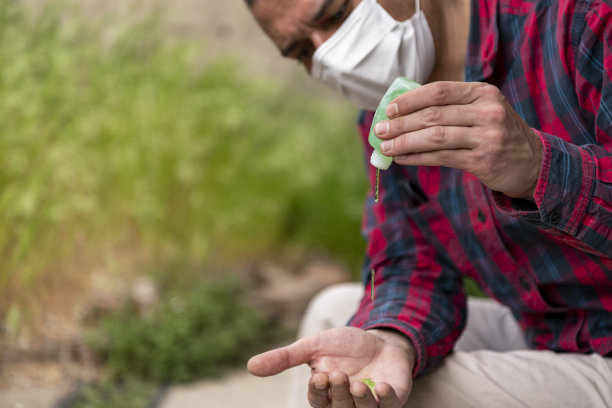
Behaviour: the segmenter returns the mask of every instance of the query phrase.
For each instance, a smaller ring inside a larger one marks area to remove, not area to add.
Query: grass
[[[34,12],[19,2],[0,0],[0,136],[0,237],[0,285],[13,281],[34,282],[41,273],[62,273],[50,268],[75,254],[93,252],[106,243],[127,242],[162,260],[189,259],[202,264],[218,256],[228,259],[277,256],[288,248],[304,253],[316,248],[356,269],[364,247],[357,231],[365,189],[361,153],[354,130],[355,112],[352,107],[308,94],[302,82],[280,83],[270,78],[250,78],[236,59],[224,58],[198,69],[193,46],[185,39],[167,40],[154,16],[133,22],[127,15],[106,16],[85,20],[74,5],[52,0]],[[113,21],[112,36],[103,26]]]

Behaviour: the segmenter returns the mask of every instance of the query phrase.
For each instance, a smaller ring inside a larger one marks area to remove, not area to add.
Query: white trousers
[[[415,380],[406,408],[471,407],[506,407],[537,408],[612,407],[612,359],[593,354],[559,354],[548,351],[527,350],[520,328],[508,309],[493,300],[470,298],[468,302],[468,317],[466,327],[455,347],[455,352],[448,356],[436,370]],[[321,292],[311,301],[301,323],[299,337],[303,337],[316,332],[331,328],[344,326],[356,309],[363,294],[362,284],[351,283],[333,286]],[[289,404],[290,408],[309,408],[306,391],[311,372],[309,366],[302,366],[293,369]]]

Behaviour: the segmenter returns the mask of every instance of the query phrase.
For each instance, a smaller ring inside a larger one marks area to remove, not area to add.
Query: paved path
[[[289,386],[289,373],[284,373],[276,376],[263,379],[254,377],[245,371],[239,371],[217,381],[204,381],[186,386],[175,386],[170,388],[161,403],[160,408],[287,408],[287,393]]]
[[[0,408],[53,408],[55,404],[70,390],[62,388],[39,388],[35,389],[32,389],[9,391],[0,390]]]
[[[173,386],[168,389],[157,408],[286,408],[290,374],[286,373],[276,376],[263,379],[252,376],[245,370],[232,373],[219,380],[205,380],[188,385]],[[62,388],[39,388],[13,391],[0,390],[0,408],[55,408],[60,400],[66,397],[70,390]],[[148,408],[146,407],[132,407],[136,408]]]

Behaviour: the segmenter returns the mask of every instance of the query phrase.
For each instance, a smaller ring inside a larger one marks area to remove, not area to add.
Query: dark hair
[[[254,4],[255,0],[245,0],[246,3],[249,8],[252,8],[253,4]]]

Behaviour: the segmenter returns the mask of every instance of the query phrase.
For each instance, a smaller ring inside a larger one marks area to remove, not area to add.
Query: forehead
[[[270,38],[277,44],[281,44],[292,39],[303,35],[308,28],[309,23],[315,16],[325,0],[256,0],[252,8],[253,14],[258,23]]]

